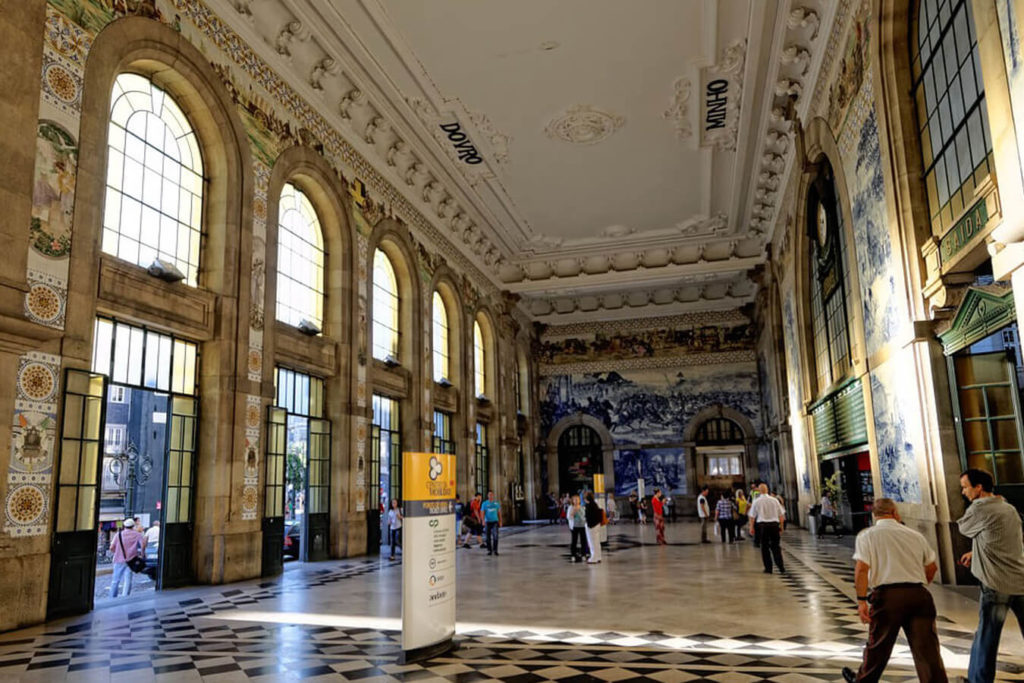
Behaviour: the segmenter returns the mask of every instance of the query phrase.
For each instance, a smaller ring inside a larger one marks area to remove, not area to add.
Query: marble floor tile
[[[785,532],[786,576],[762,574],[759,551],[749,543],[701,545],[695,524],[668,524],[668,546],[656,546],[652,527],[612,525],[604,563],[594,566],[570,563],[565,526],[536,527],[502,535],[502,556],[489,556],[477,549],[458,549],[457,650],[425,663],[400,664],[402,563],[371,557],[308,564],[290,563],[283,575],[225,586],[194,587],[137,595],[105,605],[90,614],[0,635],[0,681],[282,681],[286,680],[429,681],[661,681],[836,681],[843,666],[857,666],[867,633],[855,613],[850,539],[815,539],[800,531]],[[976,620],[977,603],[962,591],[932,586],[940,616],[938,626],[945,664],[952,675],[963,674]],[[1010,620],[1003,643],[998,680],[1024,680],[1024,647]],[[914,680],[912,660],[902,639],[887,670],[886,680]]]

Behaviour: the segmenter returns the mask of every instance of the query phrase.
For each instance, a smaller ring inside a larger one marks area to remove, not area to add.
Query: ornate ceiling
[[[839,3],[829,0],[646,0],[641,11],[625,0],[430,0],[212,0],[211,5],[342,132],[374,166],[500,287],[520,295],[522,308],[539,321],[564,323],[734,308],[753,300],[756,287],[750,276],[765,259],[765,246],[792,155],[791,120],[805,112]]]

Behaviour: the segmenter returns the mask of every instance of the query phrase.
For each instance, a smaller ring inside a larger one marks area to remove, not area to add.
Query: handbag
[[[146,562],[144,558],[138,555],[137,555],[126,561],[129,569],[134,573],[138,573],[142,571],[146,568]],[[122,550],[123,555],[126,555],[126,553],[123,542],[121,531],[118,531],[118,540]]]

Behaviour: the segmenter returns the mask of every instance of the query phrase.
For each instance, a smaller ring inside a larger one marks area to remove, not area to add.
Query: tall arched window
[[[102,241],[102,251],[141,266],[148,266],[158,259],[171,263],[184,275],[186,284],[197,286],[200,252],[204,183],[202,158],[199,143],[188,119],[172,97],[146,77],[124,72],[115,79],[111,101]]]
[[[473,335],[474,333],[474,392],[477,397],[486,396],[486,388],[487,372],[486,368],[487,358],[484,338],[479,320],[474,322]]]
[[[448,380],[450,367],[448,312],[440,293],[434,290],[432,308],[433,326],[432,334],[433,344],[432,354],[433,362],[433,377],[435,381]]]
[[[388,256],[378,248],[374,253],[373,270],[373,300],[372,349],[373,357],[385,361],[389,356],[398,359],[399,339],[399,300],[397,280],[393,266]]]
[[[324,257],[323,240],[320,223],[313,207],[307,196],[293,184],[289,183],[282,188],[279,205],[278,240],[277,319],[289,325],[298,326],[304,319],[315,324],[319,329],[323,326]]]
[[[989,175],[992,167],[991,155],[992,147],[971,0],[921,0],[915,19],[911,24],[910,46],[914,94],[933,234],[944,234],[974,202],[974,191],[980,181]]]
[[[818,391],[824,390],[843,377],[851,366],[847,295],[849,283],[845,261],[846,255],[845,238],[841,228],[832,168],[827,159],[821,160],[817,177],[808,190],[807,207],[807,228],[810,239],[811,307],[815,362]]]

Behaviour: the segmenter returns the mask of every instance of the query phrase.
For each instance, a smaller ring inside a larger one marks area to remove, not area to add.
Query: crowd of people
[[[940,653],[934,601],[926,588],[938,571],[936,555],[923,535],[902,523],[895,501],[878,497],[871,508],[874,524],[857,534],[854,557],[858,612],[862,622],[869,625],[868,639],[858,671],[845,667],[842,672],[845,681],[879,682],[901,629],[906,636],[920,681],[940,683],[948,680]],[[1024,637],[1024,530],[1019,512],[1003,498],[993,493],[993,475],[980,469],[967,469],[961,476],[962,493],[970,504],[957,524],[960,533],[972,541],[972,549],[959,558],[960,564],[969,568],[981,585],[978,626],[971,649],[967,679],[968,683],[989,683],[995,679],[998,647],[1006,616],[1012,610]],[[702,543],[712,543],[708,532],[715,526],[723,544],[744,541],[744,530],[760,550],[764,574],[786,573],[780,538],[787,522],[783,498],[758,481],[748,493],[741,487],[719,492],[712,502],[710,488],[702,487],[696,502]],[[601,545],[597,531],[609,518],[597,504],[592,492],[586,492],[582,503],[579,496],[565,496],[565,507],[554,519],[565,519],[570,529],[569,552],[573,562],[601,562]],[[628,500],[630,519],[642,526],[653,520],[658,545],[666,544],[664,532],[669,498],[657,487],[649,501],[633,493]],[[822,515],[832,522],[837,516],[829,498],[822,501]]]

